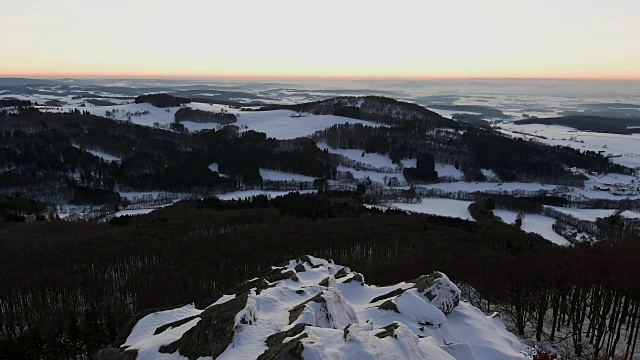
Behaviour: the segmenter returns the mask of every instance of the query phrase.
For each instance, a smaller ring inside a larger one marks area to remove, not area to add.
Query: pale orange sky
[[[597,78],[640,79],[640,2],[628,0],[517,0],[399,1],[389,2],[351,0],[297,1],[207,1],[185,0],[178,2],[135,0],[23,0],[4,3],[0,15],[0,76],[191,77],[252,77],[445,78],[478,77]]]

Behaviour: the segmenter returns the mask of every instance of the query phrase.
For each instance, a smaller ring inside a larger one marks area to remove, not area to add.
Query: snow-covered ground
[[[469,213],[468,208],[471,203],[470,201],[465,201],[440,198],[423,198],[419,204],[405,203],[393,203],[389,204],[390,207],[413,212],[459,218],[474,221],[473,217]]]
[[[143,209],[127,210],[123,210],[116,212],[113,216],[115,217],[131,215],[141,215],[150,213],[155,210],[157,209],[155,208],[151,208],[149,209]]]
[[[269,349],[265,341],[270,335],[292,329],[299,323],[298,332],[278,342],[299,342],[303,359],[389,359],[474,360],[523,360],[528,358],[523,353],[526,347],[512,334],[508,332],[499,317],[487,316],[474,306],[460,300],[460,290],[444,274],[435,273],[429,278],[421,278],[425,283],[422,289],[414,282],[406,282],[384,287],[366,285],[361,275],[334,263],[309,256],[306,261],[291,261],[285,267],[273,267],[274,271],[290,274],[283,280],[276,281],[260,292],[250,290],[247,298],[239,304],[240,311],[232,318],[235,323],[231,334],[209,334],[221,338],[229,336],[230,343],[217,359],[255,359]],[[176,309],[153,313],[140,319],[121,348],[138,351],[138,359],[187,359],[177,352],[166,354],[158,352],[159,348],[182,338],[185,333],[199,324],[203,310],[187,305]],[[232,301],[238,301],[235,294],[222,298],[210,308]],[[275,350],[276,343],[272,348],[276,356],[285,350]],[[397,312],[388,308],[384,310],[382,304],[396,308]],[[183,320],[174,327],[165,326]],[[211,331],[202,327],[201,332]]]
[[[114,162],[112,161],[119,162],[122,160],[120,158],[107,154],[103,152],[93,150],[83,149],[86,151],[90,153],[95,156],[99,157],[108,162]]]
[[[236,200],[254,197],[254,196],[265,195],[269,198],[273,198],[291,193],[293,191],[274,191],[252,190],[244,190],[242,191],[238,191],[217,195],[218,198],[222,200]],[[302,193],[310,193],[317,192],[314,190],[305,190],[301,191],[295,191]]]
[[[118,162],[123,161],[119,158],[109,154],[100,151],[92,150],[90,150],[85,148],[81,150],[83,150],[95,156],[99,157],[108,162],[114,162],[112,161]],[[72,146],[76,148],[81,149],[79,145],[73,144]]]
[[[603,153],[608,156],[615,156],[610,159],[615,163],[635,168],[640,166],[640,134],[627,135],[579,131],[569,127],[554,125],[531,124],[523,125],[519,125],[511,123],[504,123],[499,125],[499,131],[519,138],[532,139],[546,144],[568,146],[582,151],[589,150]],[[547,139],[544,139],[534,136],[542,136]],[[530,134],[524,135],[520,133]]]
[[[441,179],[442,177],[452,178],[458,180],[464,180],[464,173],[460,170],[455,168],[455,166],[450,164],[446,164],[436,163],[435,165],[435,169]]]
[[[603,218],[608,217],[614,214],[617,210],[605,209],[585,209],[571,208],[548,206],[548,207],[558,211],[572,216],[578,219],[583,220],[595,222],[597,218]],[[633,219],[640,218],[640,214],[638,212],[626,210],[620,213],[621,217],[631,218]]]
[[[556,220],[547,216],[535,214],[525,214],[523,220],[521,228],[524,231],[539,234],[544,238],[558,245],[570,245],[569,241],[554,231],[552,227],[555,224]],[[516,212],[504,210],[493,210],[494,215],[500,217],[505,223],[514,224],[517,216]]]
[[[407,182],[402,172],[394,173],[385,173],[367,170],[358,170],[351,168],[343,166],[338,166],[337,171],[346,173],[348,172],[353,175],[355,179],[364,180],[368,178],[372,181],[377,182],[382,184],[386,184],[392,177],[396,177],[401,183]]]
[[[397,167],[387,155],[383,155],[375,153],[367,153],[363,150],[359,149],[334,149],[330,147],[325,143],[318,143],[317,145],[320,149],[324,150],[326,149],[329,153],[342,155],[352,160],[362,163],[370,165],[377,168],[389,168],[394,169]]]
[[[264,180],[279,181],[295,181],[308,182],[312,182],[316,179],[314,177],[298,174],[283,172],[272,170],[264,169],[260,168],[259,171],[260,175]]]
[[[524,191],[555,190],[559,186],[536,183],[518,183],[514,182],[508,183],[478,182],[466,182],[458,181],[460,182],[440,183],[421,185],[420,187],[431,189],[438,189],[452,192],[463,191],[472,192],[479,191],[483,192],[490,191],[501,191],[512,192],[520,190]]]

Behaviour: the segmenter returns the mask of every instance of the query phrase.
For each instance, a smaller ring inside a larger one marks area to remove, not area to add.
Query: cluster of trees
[[[160,108],[177,107],[191,102],[191,100],[187,98],[178,97],[174,96],[164,93],[157,93],[155,94],[147,94],[138,96],[134,100],[136,104],[143,103],[148,103]]]
[[[31,101],[27,100],[9,99],[0,99],[0,108],[9,107],[29,107],[32,105]]]
[[[202,123],[211,123],[211,122],[220,124],[225,125],[237,122],[237,117],[235,114],[224,112],[220,112],[216,113],[212,112],[194,109],[188,107],[184,107],[179,109],[175,114],[175,122],[179,122],[188,121]]]
[[[595,245],[583,244],[573,248],[554,247],[509,258],[500,258],[493,267],[479,274],[478,288],[515,327],[519,335],[534,336],[538,341],[543,340],[558,344],[565,356],[582,356],[590,358],[634,359],[640,325],[640,283],[635,275],[640,249],[639,242],[605,243]],[[569,349],[563,349],[561,345],[569,343]]]

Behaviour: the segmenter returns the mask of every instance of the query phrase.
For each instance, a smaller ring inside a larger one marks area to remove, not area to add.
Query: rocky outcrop
[[[487,348],[496,347],[497,358],[513,360],[524,359],[517,348],[519,343],[494,319],[486,316],[468,304],[460,302],[460,290],[443,274],[438,272],[389,287],[367,286],[362,275],[328,261],[305,255],[281,267],[275,267],[268,274],[242,283],[214,302],[201,309],[191,305],[176,309],[150,313],[140,319],[120,346],[101,351],[96,358],[100,360],[132,360],[136,358],[159,358],[163,353],[194,360],[203,357],[218,357],[272,360],[314,358],[323,359],[330,355],[337,358],[405,358],[447,360],[460,356],[474,360],[473,346],[479,346],[487,353]],[[464,338],[469,334],[476,334],[470,338]]]

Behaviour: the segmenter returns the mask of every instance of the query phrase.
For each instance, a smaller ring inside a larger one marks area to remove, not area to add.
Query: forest
[[[145,216],[118,218],[110,223],[66,222],[61,220],[6,224],[0,228],[0,297],[2,301],[0,354],[9,358],[70,358],[76,356],[90,356],[116,338],[135,313],[149,309],[166,307],[195,301],[202,302],[267,269],[272,265],[306,254],[321,256],[361,269],[372,283],[387,284],[437,269],[445,271],[460,280],[474,274],[460,272],[461,265],[479,257],[485,260],[487,266],[498,258],[549,247],[550,243],[536,235],[526,234],[515,228],[504,224],[485,226],[462,220],[396,212],[383,213],[360,206],[364,200],[361,194],[346,192],[322,192],[318,194],[293,194],[269,200],[265,197],[226,202],[211,198],[195,201],[185,201]]]
[[[234,201],[223,201],[213,198],[185,201],[143,216],[117,218],[108,223],[68,222],[57,220],[0,225],[0,290],[1,306],[0,352],[4,358],[56,358],[91,357],[102,347],[124,341],[118,334],[126,333],[136,319],[152,311],[193,302],[198,306],[279,263],[307,254],[328,258],[354,268],[360,268],[369,283],[384,285],[438,270],[483,295],[473,299],[487,311],[498,311],[515,326],[515,332],[552,340],[574,335],[572,353],[590,355],[594,353],[622,355],[621,345],[633,351],[639,323],[640,284],[632,274],[640,248],[637,241],[609,242],[565,248],[555,246],[537,235],[525,233],[516,227],[486,217],[474,222],[457,219],[392,211],[383,212],[363,207],[364,195],[351,192],[321,192],[317,194],[291,194],[269,200],[263,196]],[[594,345],[582,349],[583,338]]]

